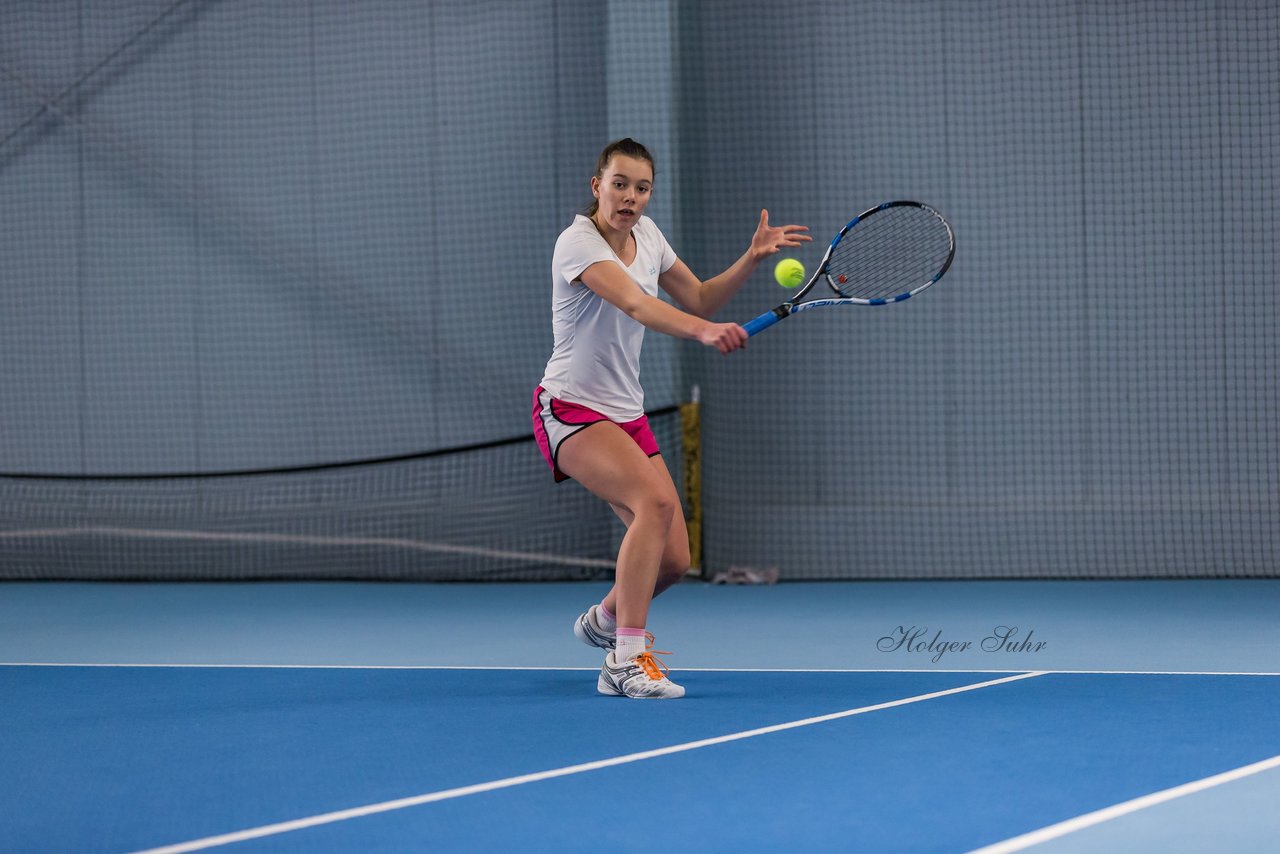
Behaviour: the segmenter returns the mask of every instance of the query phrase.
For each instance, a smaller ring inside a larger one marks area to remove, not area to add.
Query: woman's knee
[[[667,494],[664,490],[649,490],[635,501],[632,511],[637,519],[646,518],[651,519],[665,530],[669,529],[679,507],[679,502],[676,496]]]
[[[684,558],[665,556],[660,568],[660,577],[667,587],[680,582],[685,576],[689,569],[690,561],[686,550]]]
[[[687,536],[684,530],[680,530],[678,535],[674,530],[669,538],[660,563],[660,574],[667,584],[673,584],[683,579],[691,565],[691,552]]]

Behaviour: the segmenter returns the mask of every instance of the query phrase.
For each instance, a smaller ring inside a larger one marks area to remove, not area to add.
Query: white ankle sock
[[[596,620],[601,628],[608,632],[612,632],[616,631],[617,625],[616,616],[606,608],[603,602],[597,607],[596,614]]]
[[[645,651],[646,641],[644,628],[634,628],[618,627],[616,635],[615,662],[621,663],[631,659]]]

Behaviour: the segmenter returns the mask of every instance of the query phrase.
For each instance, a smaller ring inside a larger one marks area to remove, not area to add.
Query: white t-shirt
[[[587,406],[621,423],[642,417],[644,400],[639,380],[639,365],[644,327],[575,279],[594,262],[611,261],[619,265],[646,294],[657,296],[659,275],[672,267],[678,258],[657,226],[643,215],[632,228],[637,250],[634,262],[628,266],[616,255],[588,217],[578,214],[571,225],[560,234],[555,246],[552,267],[554,349],[541,384],[555,398]]]

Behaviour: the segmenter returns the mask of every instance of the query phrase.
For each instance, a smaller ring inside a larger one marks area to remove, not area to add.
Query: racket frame
[[[884,306],[904,301],[932,286],[946,273],[954,258],[955,248],[954,234],[949,223],[937,210],[926,204],[908,200],[895,200],[877,205],[855,216],[833,238],[815,272],[791,299],[743,324],[749,336],[754,335],[792,314],[808,309],[838,305],[843,306]],[[934,215],[946,229],[949,245],[947,257],[933,276],[911,290],[886,298],[859,298],[842,296],[837,283],[829,275],[828,268],[833,252],[848,232],[861,222],[881,211],[903,206],[920,208]],[[837,297],[802,301],[819,279],[824,279],[837,295]]]

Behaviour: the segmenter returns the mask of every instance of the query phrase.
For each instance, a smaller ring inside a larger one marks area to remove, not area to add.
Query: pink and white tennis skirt
[[[541,452],[553,472],[556,483],[570,478],[557,466],[557,454],[564,441],[587,426],[602,421],[613,421],[609,417],[586,406],[553,398],[548,391],[540,386],[534,391],[532,415],[534,433]],[[652,457],[660,453],[657,441],[649,425],[647,415],[627,422],[616,422],[636,443],[646,455]]]

